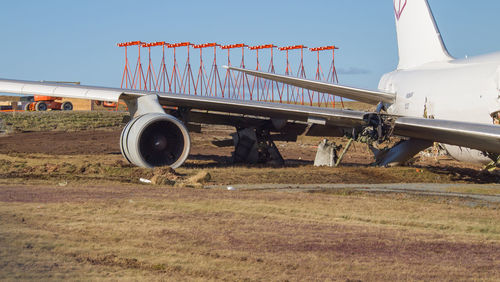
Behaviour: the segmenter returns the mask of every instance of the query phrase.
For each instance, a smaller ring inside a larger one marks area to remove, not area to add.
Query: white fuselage
[[[386,74],[380,79],[379,90],[396,94],[396,102],[386,106],[388,114],[449,120],[493,124],[493,115],[500,111],[500,52],[491,54],[463,59],[429,63],[415,68],[394,71]],[[446,145],[447,151],[455,158],[462,161],[471,161],[484,163],[490,160],[481,152],[454,146]]]

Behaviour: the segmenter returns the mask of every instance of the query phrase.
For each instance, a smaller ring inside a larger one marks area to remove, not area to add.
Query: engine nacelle
[[[187,129],[181,121],[170,115],[159,113],[149,113],[133,119],[126,125],[121,134],[120,142],[120,146],[122,154],[130,163],[142,167],[147,167],[168,166],[176,168],[182,165],[189,155],[190,147],[190,137]]]

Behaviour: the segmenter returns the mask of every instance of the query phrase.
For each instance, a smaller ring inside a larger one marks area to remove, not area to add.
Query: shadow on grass
[[[311,161],[295,159],[286,159],[284,165],[277,166],[270,164],[253,164],[237,163],[233,163],[232,156],[208,155],[197,154],[195,155],[190,155],[188,160],[195,161],[195,163],[189,162],[183,164],[183,167],[188,168],[216,168],[239,167],[266,168],[273,167],[298,167],[306,165],[311,165],[314,163]],[[204,163],[196,163],[196,161],[201,161]]]
[[[443,167],[435,166],[426,166],[420,168],[425,168],[431,172],[436,174],[449,176],[451,180],[456,181],[460,181],[479,184],[483,184],[500,183],[500,175],[495,174],[487,171],[482,171],[474,169],[448,166]]]

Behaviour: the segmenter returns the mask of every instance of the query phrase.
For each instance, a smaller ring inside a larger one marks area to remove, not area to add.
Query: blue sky
[[[134,40],[178,42],[185,41],[196,43],[217,42],[222,44],[245,43],[252,45],[272,43],[279,46],[302,44],[310,47],[336,44],[340,49],[335,56],[341,84],[376,89],[380,75],[394,69],[397,64],[397,48],[392,4],[392,0],[266,1],[259,0],[245,1],[216,0],[212,1],[168,1],[94,0],[80,1],[54,0],[36,1],[28,0],[23,1],[2,1],[0,12],[0,38],[4,41],[0,45],[0,77],[5,78],[33,80],[57,80],[80,81],[84,84],[116,87],[120,85],[123,66],[123,50],[117,47],[115,43]],[[500,26],[500,0],[429,0],[430,4],[448,49],[454,57],[470,56],[500,50],[500,37],[497,32]],[[306,63],[309,75],[314,73],[315,56],[306,51]],[[282,72],[284,68],[283,54],[276,51],[277,72]],[[253,61],[254,57],[247,53],[247,61]],[[298,62],[294,60],[292,67],[297,67]],[[197,61],[197,54],[193,53],[193,60]]]

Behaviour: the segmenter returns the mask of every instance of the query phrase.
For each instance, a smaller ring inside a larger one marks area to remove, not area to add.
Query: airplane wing
[[[225,68],[245,73],[250,75],[284,83],[290,85],[307,89],[318,92],[331,94],[342,97],[374,105],[377,105],[379,102],[394,103],[395,99],[395,94],[359,89],[311,80],[276,74],[263,72],[228,66],[224,66]]]
[[[402,136],[454,145],[475,149],[492,153],[500,154],[500,126],[494,125],[443,120],[407,117],[398,117],[395,122],[394,129],[394,134]]]
[[[53,83],[30,81],[16,80],[0,79],[0,93],[7,93],[27,95],[36,95],[58,97],[63,97],[84,99],[104,101],[110,101],[117,102],[123,93],[124,89],[97,87],[88,86],[72,85],[57,83]]]
[[[184,107],[192,109],[223,112],[301,121],[305,121],[313,119],[317,123],[351,127],[362,125],[365,112],[293,105],[239,100],[234,100],[212,97],[170,93],[161,93],[143,90],[134,90],[128,89],[74,85],[16,80],[0,79],[0,93],[8,93],[28,95],[36,95],[60,97],[75,98],[116,102],[120,99],[132,99],[153,94],[158,95],[159,103],[165,106]]]
[[[377,126],[369,123],[370,117],[378,114],[367,112],[275,103],[224,99],[220,98],[170,93],[161,93],[138,90],[77,85],[71,85],[0,79],[0,92],[34,95],[32,94],[61,97],[78,98],[108,101],[117,101],[121,99],[132,99],[153,94],[158,96],[159,103],[166,106],[182,107],[205,111],[214,111],[270,118],[275,118],[293,121],[300,121],[327,127],[338,127],[353,128],[361,126]],[[433,119],[381,115],[380,122],[391,128],[385,134],[394,134],[399,136],[438,142],[466,147],[483,151],[500,154],[500,126]],[[356,93],[363,96],[373,104],[377,101],[390,101],[390,95],[384,94],[385,100],[375,98],[381,93],[364,91],[344,87],[342,91]]]

